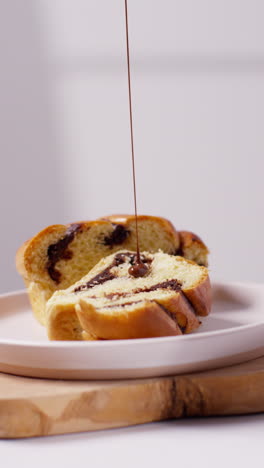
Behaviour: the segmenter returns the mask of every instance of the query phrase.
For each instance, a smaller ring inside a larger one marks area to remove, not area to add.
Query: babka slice
[[[88,273],[100,259],[109,255],[121,249],[136,250],[136,235],[135,216],[121,215],[114,215],[93,221],[78,222],[67,225],[56,225],[47,227],[27,242],[18,250],[16,259],[17,269],[22,276],[26,285],[33,310],[36,317],[42,324],[46,323],[45,309],[47,301],[55,291],[67,288]],[[182,236],[169,221],[163,218],[151,216],[138,216],[138,222],[140,251],[156,252],[160,249],[166,253],[183,255],[192,260],[197,260],[206,266],[208,249],[199,238],[197,242],[197,236],[190,233],[189,244],[185,241],[186,235]]]
[[[131,268],[136,262],[136,252],[123,250],[102,259],[86,276],[66,290],[55,292],[47,304],[47,321],[48,335],[51,340],[110,339],[142,338],[175,335],[192,332],[199,326],[200,322],[197,316],[208,315],[211,305],[211,288],[207,269],[181,257],[167,254],[160,251],[156,253],[143,252],[140,259],[147,267],[147,273],[142,277],[135,277],[131,275]]]

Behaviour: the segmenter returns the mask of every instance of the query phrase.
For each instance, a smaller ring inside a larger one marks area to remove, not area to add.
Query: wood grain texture
[[[39,436],[126,426],[167,419],[197,416],[228,415],[264,412],[264,356],[245,363],[211,371],[168,377],[118,381],[73,381],[49,380],[20,377],[0,373],[0,438],[13,438]]]

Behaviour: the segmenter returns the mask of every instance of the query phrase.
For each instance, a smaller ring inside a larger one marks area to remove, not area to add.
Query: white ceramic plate
[[[45,328],[35,322],[25,291],[2,295],[0,297],[0,371],[26,376],[52,378],[89,379],[106,379],[150,377],[204,370],[245,361],[264,354],[264,284],[213,284],[213,310],[209,316],[202,319],[203,323],[197,332],[183,336],[130,340],[82,342],[51,342],[47,340]]]

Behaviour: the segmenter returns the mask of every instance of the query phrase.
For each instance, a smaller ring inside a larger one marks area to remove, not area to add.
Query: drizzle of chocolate
[[[128,273],[135,278],[144,276],[149,270],[149,266],[147,265],[153,262],[151,258],[146,257],[143,255],[140,256],[140,262],[138,262],[137,255],[138,254],[130,254],[130,262],[131,266],[128,270]]]
[[[128,273],[132,276],[136,278],[145,276],[149,271],[149,267],[148,264],[151,263],[151,259],[146,257],[143,255],[140,256],[140,261],[138,261],[138,257],[134,255],[134,259],[131,262],[131,266],[128,270]]]
[[[146,275],[149,270],[148,266],[141,261],[139,246],[138,225],[137,207],[136,188],[135,161],[134,154],[133,126],[132,104],[131,89],[130,66],[129,40],[128,21],[128,15],[127,0],[125,0],[125,13],[126,35],[127,68],[128,82],[129,106],[130,126],[131,148],[132,159],[133,181],[134,199],[134,203],[136,226],[137,255],[136,259],[135,264],[130,267],[128,271],[131,276],[136,277],[142,277]]]
[[[142,277],[146,275],[148,273],[149,269],[147,265],[142,262],[137,260],[134,266],[133,264],[128,270],[129,274],[135,278]]]
[[[46,266],[48,273],[50,277],[55,283],[59,284],[61,280],[61,273],[56,267],[57,262],[62,259],[67,260],[71,259],[73,254],[71,250],[68,247],[73,240],[77,232],[81,231],[82,225],[80,224],[71,224],[67,230],[64,237],[57,242],[48,246],[47,252],[48,260]]]
[[[121,244],[126,240],[130,233],[130,231],[126,229],[123,225],[119,224],[113,224],[114,228],[110,235],[104,237],[104,242],[103,240],[104,245],[106,245],[110,247],[112,247],[115,245]]]

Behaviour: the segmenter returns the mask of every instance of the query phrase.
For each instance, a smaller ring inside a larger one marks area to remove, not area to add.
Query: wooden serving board
[[[13,438],[60,434],[126,426],[168,419],[195,416],[230,415],[263,412],[264,408],[264,356],[242,364],[205,372],[158,378],[116,381],[73,381],[51,380],[20,377],[0,373],[0,438]]]

